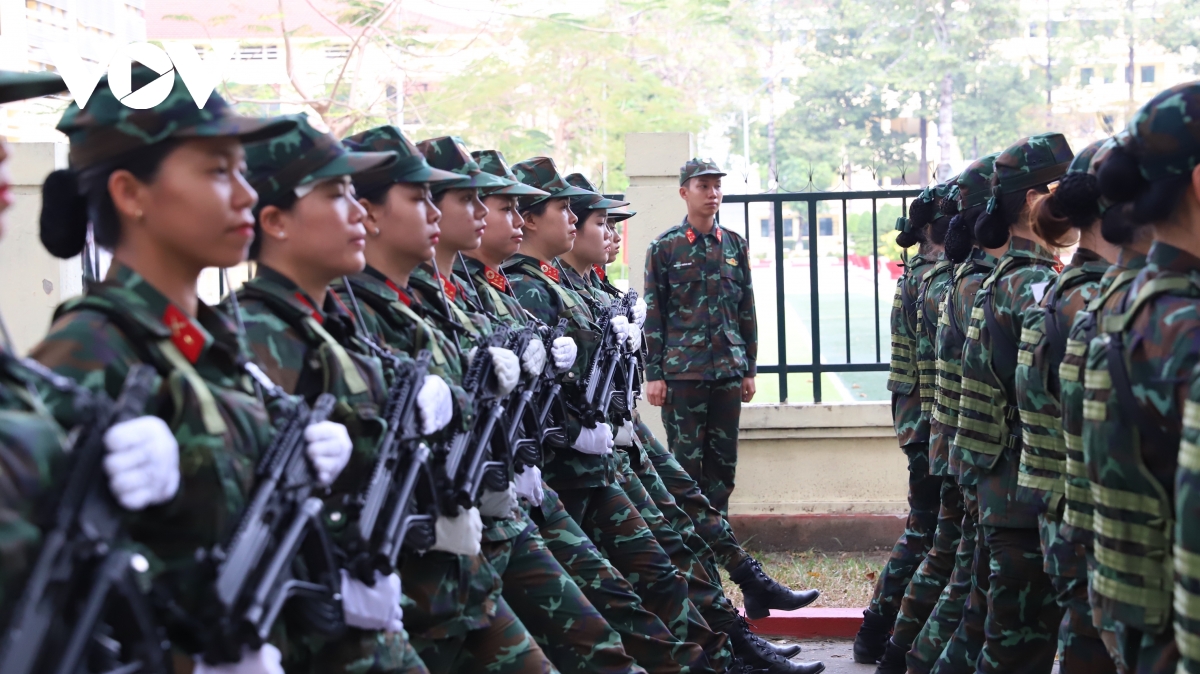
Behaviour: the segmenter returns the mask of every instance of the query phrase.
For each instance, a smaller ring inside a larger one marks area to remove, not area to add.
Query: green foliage
[[[896,233],[893,228],[893,224],[901,214],[900,206],[889,203],[883,203],[878,206],[877,220],[879,233],[878,242],[878,250],[881,258],[896,260],[901,259],[901,250],[895,242]],[[856,255],[872,255],[872,235],[873,227],[872,212],[851,213],[847,214],[846,230],[850,238],[851,250]]]

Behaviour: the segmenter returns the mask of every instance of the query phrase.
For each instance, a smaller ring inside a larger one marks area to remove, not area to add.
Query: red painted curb
[[[768,617],[749,621],[754,632],[759,634],[800,638],[851,638],[855,637],[863,620],[863,610],[856,608],[807,608],[791,611],[773,611]],[[739,609],[743,616],[745,610]]]

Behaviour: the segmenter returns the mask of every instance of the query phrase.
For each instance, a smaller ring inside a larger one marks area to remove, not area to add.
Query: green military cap
[[[1000,195],[1013,193],[1054,182],[1064,174],[1075,156],[1062,133],[1045,133],[1022,139],[999,154],[995,161],[992,179],[992,194],[988,204],[988,213],[992,212]]]
[[[0,70],[0,104],[59,93],[67,90],[64,80],[59,74],[48,71],[34,72],[21,72]]]
[[[1091,165],[1095,156],[1102,146],[1112,139],[1103,139],[1090,144],[1078,153],[1071,162],[1067,169],[1066,173],[1091,173]]]
[[[513,172],[521,183],[533,186],[548,193],[544,197],[528,197],[522,200],[522,208],[528,208],[548,199],[591,195],[596,193],[569,184],[561,176],[553,159],[548,157],[534,157],[518,163],[511,167]]]
[[[610,209],[629,205],[629,202],[622,201],[608,198],[600,194],[595,186],[585,177],[580,173],[572,173],[565,178],[568,184],[595,193],[591,196],[581,196],[572,198],[573,206],[578,201],[586,205],[589,210]]]
[[[269,141],[248,146],[246,154],[248,180],[258,193],[262,203],[270,203],[297,187],[330,178],[353,175],[369,170],[386,168],[397,160],[395,152],[351,152],[331,134],[320,131],[312,126],[304,114],[287,116],[297,124],[290,132]]]
[[[637,212],[624,207],[619,207],[608,210],[608,222],[611,224],[629,219],[636,215]],[[618,201],[624,201],[624,194],[605,194],[604,197]]]
[[[432,187],[435,193],[449,189],[472,188],[480,189],[504,187],[510,184],[506,179],[481,170],[479,164],[473,160],[460,137],[444,136],[418,142],[417,146],[431,166],[459,175],[459,181],[440,183]]]
[[[473,151],[470,156],[478,163],[481,170],[485,172],[508,180],[511,184],[504,187],[483,189],[483,195],[488,196],[498,195],[518,197],[525,196],[548,196],[549,193],[536,187],[522,183],[518,180],[509,167],[501,152],[497,150],[485,150],[481,151]]]
[[[1124,146],[1137,158],[1142,177],[1151,182],[1168,177],[1190,173],[1200,161],[1200,82],[1190,82],[1172,87],[1159,93],[1137,111],[1129,125],[1129,136]]]
[[[959,209],[963,211],[986,203],[991,196],[991,180],[995,169],[994,166],[998,153],[994,153],[973,161],[954,181],[958,188]]]
[[[69,156],[71,167],[78,170],[114,159],[128,152],[174,138],[235,137],[247,144],[276,137],[293,129],[297,123],[291,118],[261,119],[237,115],[217,93],[212,93],[203,107],[199,109],[176,69],[172,89],[164,101],[149,109],[141,110],[127,107],[111,91],[108,74],[101,79],[85,108],[81,110],[75,102],[71,103],[56,128],[67,136],[70,142]],[[132,90],[136,91],[162,76],[148,67],[137,65],[131,71]]]
[[[360,173],[354,176],[355,185],[360,190],[392,183],[408,183],[433,185],[461,181],[460,175],[431,167],[419,149],[396,126],[384,125],[344,138],[342,144],[352,152],[390,152],[396,155],[395,162],[383,168]]]
[[[723,176],[728,175],[722,171],[716,163],[710,160],[698,158],[694,158],[687,161],[680,169],[680,186],[683,186],[689,179],[700,176],[707,175]]]

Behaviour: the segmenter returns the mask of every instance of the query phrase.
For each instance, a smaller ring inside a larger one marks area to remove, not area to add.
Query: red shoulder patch
[[[485,267],[484,277],[490,285],[502,292],[507,290],[507,280],[502,274],[488,267]]]
[[[539,262],[541,271],[557,283],[560,283],[560,275],[558,269],[545,262]]]

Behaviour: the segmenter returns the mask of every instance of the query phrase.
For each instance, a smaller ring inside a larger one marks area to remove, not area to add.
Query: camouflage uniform
[[[910,509],[905,528],[879,575],[868,609],[892,623],[896,618],[905,592],[914,573],[930,548],[937,519],[941,479],[930,475],[928,453],[928,423],[923,424],[918,382],[916,331],[918,298],[922,277],[935,266],[937,259],[919,253],[906,260],[904,271],[897,283],[891,316],[891,330],[892,355],[887,389],[891,392],[891,409],[898,442],[908,461],[908,500]]]
[[[986,640],[977,665],[980,672],[1009,671],[1020,662],[1049,673],[1056,648],[1055,629],[1063,617],[1043,567],[1036,507],[1021,503],[1016,496],[1021,441],[1014,382],[1019,343],[1039,296],[1055,281],[1056,259],[1038,243],[1010,235],[1009,248],[976,297],[965,347],[959,429],[952,448],[969,468],[964,473],[964,481],[975,481],[979,499],[980,527],[991,551]],[[989,213],[1001,195],[1015,194],[1052,181],[1063,173],[1074,157],[1062,134],[1045,134],[1021,140],[996,158]]]
[[[1195,522],[1193,516],[1200,517],[1200,406],[1200,367],[1192,372],[1187,401],[1184,405],[1182,435],[1175,481],[1175,502],[1176,514],[1175,533],[1176,541],[1174,550],[1176,574],[1174,589],[1174,604],[1177,608],[1174,621],[1175,639],[1180,655],[1178,671],[1193,674],[1200,671],[1200,618],[1193,607],[1200,604],[1200,533],[1194,525],[1186,526],[1183,522]]]
[[[666,380],[668,388],[661,415],[667,431],[667,443],[682,466],[695,480],[714,507],[727,517],[729,496],[734,488],[742,378],[756,376],[757,332],[751,274],[746,239],[717,225],[705,235],[685,221],[661,234],[648,248],[644,288],[648,314],[644,325],[647,381]],[[681,169],[681,184],[698,175],[723,175],[713,163],[693,159]]]
[[[996,258],[977,247],[964,262],[956,267],[948,283],[939,306],[933,344],[934,386],[930,425],[929,461],[933,474],[945,474],[944,481],[955,485],[958,496],[943,494],[948,517],[952,518],[954,509],[961,509],[962,516],[953,568],[933,610],[921,628],[906,658],[909,670],[923,674],[936,666],[944,672],[973,670],[982,640],[982,631],[986,605],[981,592],[977,601],[968,606],[969,598],[975,590],[972,571],[977,557],[984,567],[988,564],[986,549],[978,545],[976,534],[978,518],[977,500],[973,488],[960,484],[958,465],[951,461],[950,447],[956,434],[961,392],[962,356],[970,310],[979,287],[996,265]],[[990,190],[995,154],[974,161],[955,181],[960,212],[985,203]],[[952,533],[952,525],[938,523],[947,534],[935,533],[934,544],[938,544]],[[923,357],[918,343],[918,372]]]

